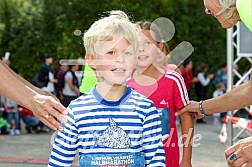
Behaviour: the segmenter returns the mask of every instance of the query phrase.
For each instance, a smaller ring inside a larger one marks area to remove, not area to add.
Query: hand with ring
[[[30,105],[29,108],[32,112],[33,111],[35,117],[36,117],[41,121],[47,126],[54,130],[63,130],[63,127],[60,122],[67,123],[67,121],[66,117],[67,111],[63,105],[60,102],[50,95],[46,95],[38,94],[37,95],[33,97],[32,102],[28,105]]]
[[[241,166],[245,165],[245,167],[251,167],[252,165],[252,137],[248,137],[246,138],[241,140],[237,142],[237,143],[230,147],[225,151],[225,155],[227,160],[229,164],[229,166],[234,167],[243,167]]]

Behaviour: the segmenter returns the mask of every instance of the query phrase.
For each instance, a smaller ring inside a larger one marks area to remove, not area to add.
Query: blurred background
[[[41,67],[41,57],[45,54],[50,54],[56,62],[61,59],[76,59],[85,57],[85,52],[82,39],[83,34],[90,26],[95,21],[105,14],[106,11],[117,10],[122,10],[128,14],[133,21],[147,20],[152,21],[158,18],[163,17],[170,19],[173,23],[176,29],[174,37],[167,43],[172,51],[179,44],[184,41],[190,42],[194,46],[194,51],[190,57],[190,61],[193,62],[193,74],[195,78],[200,69],[207,65],[206,74],[215,74],[210,78],[217,82],[209,82],[206,98],[213,97],[214,90],[218,88],[218,73],[224,74],[220,78],[225,78],[226,72],[226,30],[221,27],[219,23],[214,17],[205,14],[205,10],[203,0],[116,0],[10,0],[0,0],[0,58],[5,56],[6,52],[10,52],[10,61],[12,69],[16,69],[21,76],[31,82],[35,74]],[[224,156],[225,145],[220,145],[218,137],[221,131],[221,121],[214,121],[215,117],[209,117],[204,120],[209,124],[200,125],[196,125],[196,134],[201,134],[203,137],[200,147],[194,149],[193,158],[193,164],[196,166],[225,166],[226,162]],[[0,146],[2,154],[0,154],[0,163],[1,161],[1,156],[11,157],[14,152],[20,153],[24,158],[37,158],[36,164],[39,158],[44,158],[42,163],[46,164],[51,147],[49,140],[51,133],[44,129],[41,136],[36,136],[33,134],[21,135],[18,140],[9,136],[4,136],[5,140],[0,138]],[[236,67],[242,75],[252,65],[245,60],[240,60]],[[196,86],[192,84],[191,100],[198,100]],[[251,116],[245,114],[243,117],[251,119]],[[24,154],[22,152],[27,148],[31,149]],[[42,142],[43,149],[37,145]],[[14,165],[9,163],[0,165]],[[246,133],[243,137],[249,136]]]

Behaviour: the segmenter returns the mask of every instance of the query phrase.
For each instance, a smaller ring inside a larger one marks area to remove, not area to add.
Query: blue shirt
[[[51,154],[48,166],[58,167],[61,166],[70,166],[78,149],[79,155],[80,166],[84,167],[94,167],[110,165],[118,166],[123,165],[128,165],[128,167],[160,167],[165,166],[165,157],[162,140],[161,129],[161,124],[157,110],[152,101],[151,101],[142,95],[128,88],[123,96],[117,102],[104,100],[94,87],[91,91],[72,101],[68,107],[68,123],[64,125],[64,130],[58,132]]]

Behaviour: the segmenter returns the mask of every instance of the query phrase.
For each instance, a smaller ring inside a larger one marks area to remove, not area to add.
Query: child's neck
[[[157,81],[161,79],[164,74],[164,69],[159,67],[160,66],[151,65],[150,66],[144,69],[140,68],[137,67],[136,70],[133,75],[134,79],[137,83],[139,83],[144,86],[149,85],[155,84]]]
[[[126,91],[126,89],[127,89],[125,85],[111,85],[107,83],[103,82],[98,82],[96,86],[96,90],[105,100],[110,101],[117,101],[123,96]]]

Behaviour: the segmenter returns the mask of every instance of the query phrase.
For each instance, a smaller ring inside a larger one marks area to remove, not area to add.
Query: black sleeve
[[[48,69],[47,69],[43,67],[42,67],[39,74],[39,78],[38,78],[40,82],[44,82],[48,83],[49,81],[49,73]]]

